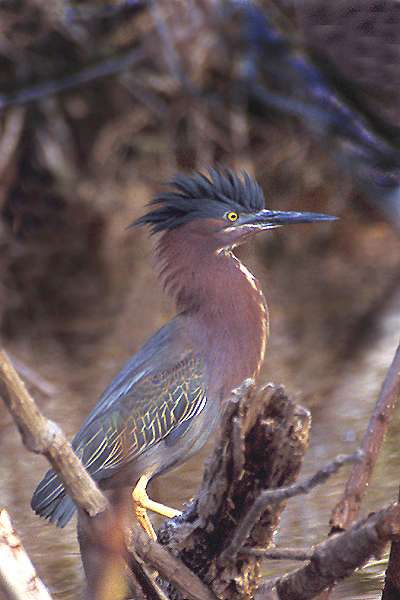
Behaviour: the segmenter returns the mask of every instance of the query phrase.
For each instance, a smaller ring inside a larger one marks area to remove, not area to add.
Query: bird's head
[[[161,194],[150,203],[153,208],[131,225],[148,224],[151,228],[152,233],[167,232],[183,227],[188,234],[193,233],[209,240],[209,246],[216,250],[231,248],[240,244],[249,237],[260,231],[277,227],[287,224],[304,223],[335,220],[335,217],[320,214],[266,210],[263,192],[256,182],[244,172],[239,176],[230,170],[217,170],[209,167],[207,176],[197,171],[193,176],[177,175],[169,186],[171,190]]]

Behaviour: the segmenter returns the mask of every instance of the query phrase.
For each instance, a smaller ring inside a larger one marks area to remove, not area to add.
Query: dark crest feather
[[[193,176],[178,174],[168,186],[171,190],[162,193],[148,204],[157,207],[135,221],[131,226],[150,224],[152,233],[169,230],[183,225],[196,218],[205,218],[220,217],[222,213],[231,210],[248,213],[257,212],[264,208],[264,199],[263,192],[254,179],[250,178],[243,170],[240,177],[229,169],[219,170],[209,167],[207,176],[197,171]]]

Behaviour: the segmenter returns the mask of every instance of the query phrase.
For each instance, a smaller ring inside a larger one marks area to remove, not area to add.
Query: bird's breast
[[[246,378],[256,378],[264,358],[268,333],[268,314],[265,299],[257,281],[245,267],[235,258],[233,274],[218,288],[224,290],[217,296],[210,294],[207,306],[195,316],[190,317],[190,327],[195,339],[193,345],[202,350],[209,380],[209,392],[213,398],[225,399],[233,389],[240,386]]]

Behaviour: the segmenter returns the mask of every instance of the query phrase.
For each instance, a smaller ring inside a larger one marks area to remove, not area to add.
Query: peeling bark
[[[310,424],[310,414],[287,397],[282,387],[274,390],[268,387],[255,393],[251,391],[242,399],[239,394],[231,399],[225,413],[220,438],[210,462],[206,468],[200,492],[192,505],[184,515],[164,524],[159,531],[158,539],[161,544],[165,545],[205,582],[221,600],[228,600],[251,598],[258,583],[260,571],[260,557],[247,554],[236,555],[240,549],[221,560],[222,551],[228,547],[237,527],[242,521],[256,499],[263,490],[277,488],[292,483],[297,475],[306,451]],[[281,502],[272,504],[254,525],[246,542],[246,547],[269,545],[285,504]],[[166,586],[172,599],[179,597]]]

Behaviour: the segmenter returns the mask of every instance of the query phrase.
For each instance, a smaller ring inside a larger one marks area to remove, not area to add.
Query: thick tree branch
[[[224,549],[229,546],[238,528],[261,491],[266,488],[278,488],[283,485],[292,483],[297,474],[306,449],[310,419],[309,413],[289,399],[282,388],[245,391],[246,387],[235,393],[227,404],[222,423],[219,441],[209,464],[206,468],[200,492],[188,511],[171,523],[165,522],[159,532],[159,540],[170,548],[190,569],[199,574],[205,583],[209,584],[220,600],[230,600],[251,597],[258,583],[259,571],[259,556],[242,553],[238,558],[230,557],[224,565],[220,563],[219,558]],[[263,514],[252,527],[246,540],[246,546],[269,546],[285,503],[280,500],[264,508]]]
[[[20,432],[24,445],[30,452],[43,454],[59,475],[67,491],[79,509],[91,516],[95,516],[108,508],[108,501],[93,480],[88,474],[58,425],[44,417],[38,409],[15,370],[6,353],[0,349],[0,394],[8,408]]]
[[[386,572],[385,583],[382,595],[382,600],[397,600],[400,596],[400,539],[396,539],[392,541],[388,566]],[[400,504],[400,490],[399,488],[398,500],[398,504]]]
[[[140,558],[149,563],[157,570],[161,577],[166,578],[176,589],[182,593],[187,600],[218,600],[215,595],[183,562],[168,552],[159,544],[150,539],[138,525],[134,524],[132,528],[131,537],[131,543]]]
[[[268,585],[260,586],[256,596],[257,600],[306,600],[314,598],[326,588],[335,582],[348,576],[357,568],[363,565],[374,555],[379,555],[387,542],[394,539],[398,540],[400,533],[400,506],[396,504],[374,514],[363,520],[346,532],[332,536],[324,542],[315,546],[313,556],[308,564]]]

